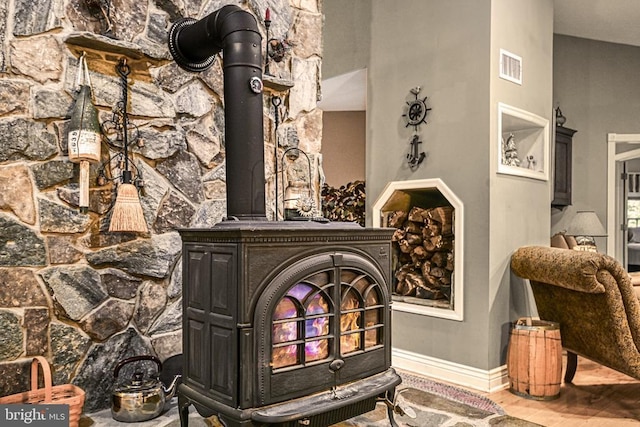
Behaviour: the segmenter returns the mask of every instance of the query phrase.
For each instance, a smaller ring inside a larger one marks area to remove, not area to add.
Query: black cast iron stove
[[[183,378],[178,390],[181,425],[187,427],[189,406],[193,405],[203,417],[217,416],[225,426],[327,426],[372,410],[380,399],[387,404],[390,421],[394,426],[392,402],[395,388],[402,380],[391,366],[391,229],[363,228],[356,224],[309,221],[267,221],[265,216],[261,37],[254,17],[236,6],[226,6],[199,21],[185,19],[174,24],[169,35],[169,48],[177,64],[190,71],[202,71],[212,64],[211,57],[222,50],[224,56],[226,168],[227,172],[227,219],[209,229],[180,229],[183,245]]]

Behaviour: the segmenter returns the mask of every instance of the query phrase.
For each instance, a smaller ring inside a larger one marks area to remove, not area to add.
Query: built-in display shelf
[[[546,119],[529,112],[503,103],[498,103],[498,139],[497,172],[503,174],[522,176],[535,179],[547,181],[549,177],[549,121]]]

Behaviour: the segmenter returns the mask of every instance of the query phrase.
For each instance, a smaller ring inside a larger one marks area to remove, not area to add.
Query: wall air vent
[[[500,78],[513,82],[520,85],[522,84],[522,58],[503,49],[500,49]]]

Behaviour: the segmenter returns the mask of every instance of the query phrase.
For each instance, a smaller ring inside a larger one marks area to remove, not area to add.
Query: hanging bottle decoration
[[[79,64],[76,79],[76,89],[78,93],[75,102],[71,115],[68,134],[68,153],[70,161],[80,164],[79,183],[79,207],[81,212],[87,213],[89,205],[89,175],[90,163],[96,163],[100,161],[101,151],[101,128],[98,117],[98,112],[92,100],[92,91],[89,73],[84,52],[79,59]]]

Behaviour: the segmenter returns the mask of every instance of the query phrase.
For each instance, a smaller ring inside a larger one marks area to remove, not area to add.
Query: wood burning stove
[[[402,381],[391,366],[391,229],[367,229],[354,224],[319,221],[267,221],[265,213],[261,37],[254,17],[237,6],[226,6],[199,21],[188,18],[173,24],[169,36],[169,49],[178,65],[190,71],[201,71],[212,65],[211,56],[223,49],[224,74],[227,219],[209,229],[180,230],[183,243],[183,378],[178,390],[181,425],[187,427],[189,406],[193,404],[202,416],[216,415],[226,426],[326,426],[372,410],[380,398],[387,404],[390,421],[394,426],[392,400],[395,388]]]
[[[391,301],[390,284],[392,230],[363,228],[349,224],[302,222],[254,222],[230,221],[206,230],[182,230],[184,274],[183,293],[183,352],[184,356],[183,381],[178,391],[181,409],[193,404],[202,416],[216,415],[230,426],[287,425],[302,420],[309,425],[325,426],[373,409],[378,398],[389,394],[389,400],[400,378],[391,367]],[[182,418],[186,426],[186,412]]]

